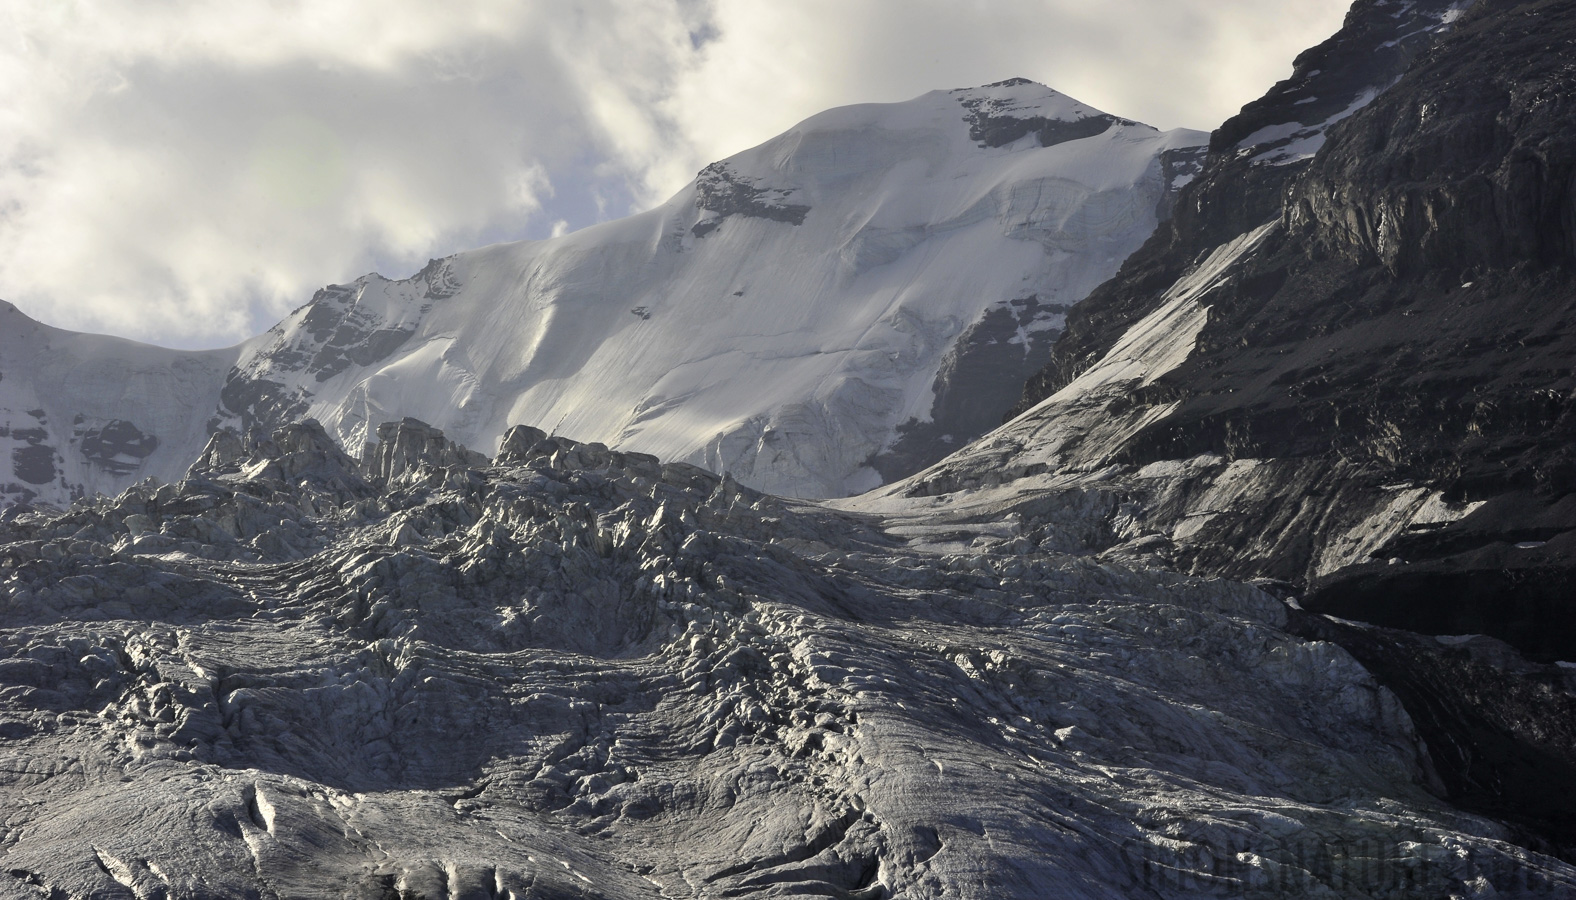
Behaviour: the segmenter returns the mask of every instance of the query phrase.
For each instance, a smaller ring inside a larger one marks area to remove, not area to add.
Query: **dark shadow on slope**
[[[1491,639],[1445,642],[1407,632],[1347,623],[1317,615],[1295,614],[1289,628],[1307,639],[1332,641],[1344,648],[1400,699],[1427,746],[1429,757],[1450,801],[1465,810],[1506,822],[1517,831],[1518,843],[1576,862],[1576,754],[1576,674],[1555,666],[1530,663]]]
[[[868,462],[888,484],[916,473],[998,426],[1019,396],[1023,382],[1049,362],[1051,347],[1061,332],[1055,327],[1070,308],[1063,304],[1042,302],[1035,294],[992,307],[964,331],[944,357],[932,387],[934,398],[928,422],[911,419],[896,429],[897,438],[890,447],[872,456]]]

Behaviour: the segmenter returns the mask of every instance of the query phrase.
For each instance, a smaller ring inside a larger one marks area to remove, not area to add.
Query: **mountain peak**
[[[558,239],[496,246],[439,260],[408,280],[365,279],[327,287],[267,333],[228,353],[201,358],[203,395],[185,406],[168,396],[156,407],[94,403],[19,365],[0,391],[0,426],[35,435],[30,409],[46,409],[52,426],[33,449],[0,443],[0,477],[14,454],[56,454],[61,464],[27,490],[51,502],[68,502],[72,491],[117,490],[145,476],[178,477],[207,442],[209,425],[246,434],[310,416],[353,452],[372,440],[376,422],[416,417],[472,448],[492,449],[509,427],[524,424],[730,473],[752,487],[800,497],[843,496],[910,473],[998,423],[1028,375],[1043,365],[1066,312],[1147,238],[1192,170],[1203,136],[1135,127],[1030,80],[1013,81],[827,110],[764,143],[713,164],[660,208]],[[106,461],[85,456],[73,422],[81,414],[83,429],[106,429],[123,420],[159,443],[146,455]],[[159,353],[132,366],[107,367],[93,391],[121,397],[126,371],[144,372],[177,395],[188,382],[181,354]]]
[[[1037,134],[1041,147],[1097,135],[1116,125],[1134,125],[1138,124],[1097,110],[1042,84],[1023,78],[1011,79],[974,88],[957,89],[949,92],[967,111],[965,119],[970,125],[970,138],[984,147],[1000,147],[1018,140],[1031,133]]]
[[[1024,78],[1012,78],[1002,81],[975,87],[953,89],[948,92],[967,107],[978,107],[997,115],[1021,118],[1038,117],[1070,121],[1107,114],[1043,84]]]

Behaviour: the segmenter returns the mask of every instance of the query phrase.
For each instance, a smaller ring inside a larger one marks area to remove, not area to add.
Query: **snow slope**
[[[205,441],[226,373],[236,361],[241,348],[199,352],[170,350],[106,336],[75,333],[36,323],[7,302],[0,301],[0,505],[37,498],[59,504],[84,493],[117,493],[127,485],[150,476],[167,481],[181,476]]]
[[[143,477],[177,478],[199,453],[210,429],[265,430],[312,415],[355,454],[378,423],[415,416],[488,453],[509,425],[526,424],[728,472],[751,486],[795,497],[844,496],[915,471],[998,423],[1028,375],[1043,365],[1068,308],[1106,278],[1153,231],[1179,187],[1197,171],[1205,134],[1182,130],[1165,133],[1099,112],[1034,82],[1015,80],[975,89],[933,92],[908,102],[844,107],[817,115],[772,141],[705,168],[691,185],[654,210],[552,240],[491,246],[436,261],[405,281],[371,275],[323,290],[267,333],[231,350],[185,353],[46,328],[7,306],[0,342],[0,483],[6,499],[65,503],[78,493],[114,493]]]
[[[435,262],[411,280],[393,282],[375,275],[328,289],[245,350],[224,400],[240,429],[311,415],[349,448],[359,448],[377,423],[409,416],[428,421],[473,449],[490,452],[507,426],[521,423],[724,471],[758,488],[797,497],[842,496],[881,483],[871,458],[932,417],[939,372],[984,372],[980,395],[1001,394],[1002,411],[1059,328],[1064,310],[1103,280],[1152,232],[1175,183],[1186,179],[1203,134],[1161,131],[1100,113],[1038,84],[1018,80],[977,89],[930,93],[909,102],[841,107],[813,117],[772,141],[706,168],[693,183],[657,209],[556,239],[491,246]],[[995,422],[953,434],[942,432],[914,470]],[[956,347],[973,333],[970,352],[992,358],[959,362]],[[989,317],[994,336],[975,334]]]

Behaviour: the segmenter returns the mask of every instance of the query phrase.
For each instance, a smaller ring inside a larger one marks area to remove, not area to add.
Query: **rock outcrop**
[[[1114,279],[1069,313],[1068,329],[1019,408],[1036,405],[975,462],[956,461],[923,478],[931,491],[969,482],[969,472],[1092,471],[1119,465],[1134,514],[1120,533],[1134,539],[1146,531],[1166,540],[1169,562],[1186,570],[1275,579],[1310,587],[1319,605],[1334,596],[1431,593],[1446,581],[1463,585],[1460,603],[1498,604],[1522,590],[1556,596],[1567,563],[1556,537],[1575,529],[1576,379],[1568,363],[1576,348],[1576,116],[1576,9],[1570,3],[1486,1],[1465,9],[1407,5],[1408,15],[1436,15],[1442,28],[1415,30],[1384,65],[1404,65],[1392,85],[1321,133],[1321,147],[1303,162],[1282,162],[1243,142],[1286,130],[1264,124],[1320,95],[1329,60],[1353,55],[1393,10],[1384,3],[1358,3],[1338,37],[1298,60],[1299,73],[1215,134],[1205,174],[1184,190],[1177,215]],[[1484,629],[1548,660],[1576,653],[1567,610],[1553,600],[1528,603],[1509,615],[1479,615]],[[1450,625],[1400,613],[1400,601],[1380,615],[1388,624],[1427,631]],[[1216,273],[1207,270],[1249,232],[1256,237]],[[1212,278],[1181,303],[1182,284]],[[1152,356],[1121,371],[1112,360]],[[1236,192],[1230,182],[1242,167],[1250,176]],[[1357,615],[1362,603],[1341,602],[1342,614]],[[1097,409],[1102,422],[1078,425]]]
[[[1386,3],[1357,2],[1340,34],[1299,58],[1294,76],[1214,133],[1203,173],[1182,191],[1175,214],[1113,279],[1069,312],[1067,329],[1009,424],[916,477],[848,506],[886,515],[979,509],[986,501],[1059,529],[1067,546],[1113,559],[1256,581],[1313,611],[1428,635],[1482,634],[1508,642],[1542,666],[1576,659],[1572,541],[1576,531],[1576,374],[1576,264],[1571,235],[1576,216],[1576,2]],[[1335,628],[1328,635],[1363,658],[1421,722],[1454,723],[1428,740],[1433,761],[1457,801],[1484,812],[1541,808],[1543,787],[1527,772],[1569,773],[1576,758],[1546,735],[1567,734],[1562,703],[1511,701],[1516,692],[1470,675],[1448,678],[1449,661]],[[1565,847],[1576,842],[1568,817],[1541,814],[1530,827]],[[1480,725],[1519,716],[1508,732]],[[1538,696],[1538,674],[1518,696]]]

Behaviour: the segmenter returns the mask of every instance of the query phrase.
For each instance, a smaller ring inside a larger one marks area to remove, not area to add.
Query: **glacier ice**
[[[860,897],[1361,896],[1395,892],[1576,891],[1576,869],[1506,842],[1503,826],[1454,811],[1431,795],[1426,757],[1403,707],[1339,646],[1289,635],[1287,606],[1250,586],[1157,572],[1058,551],[1060,536],[1003,508],[927,517],[854,514],[767,495],[687,464],[513,428],[495,459],[479,458],[424,422],[389,422],[361,462],[348,457],[314,421],[248,441],[218,435],[184,481],[76,504],[68,513],[15,509],[0,522],[1,886],[15,896],[547,897],[796,896]]]

